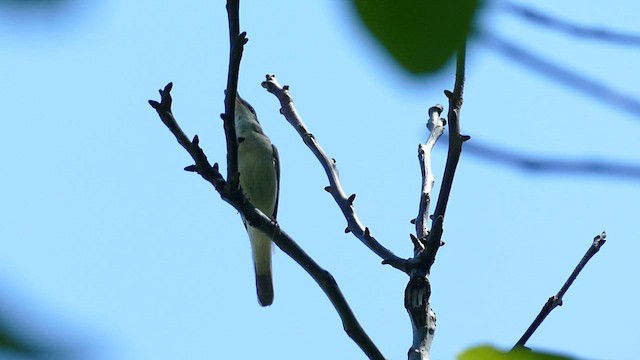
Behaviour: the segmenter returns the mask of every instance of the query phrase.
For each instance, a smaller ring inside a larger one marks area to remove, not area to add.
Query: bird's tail
[[[256,284],[258,300],[261,306],[265,307],[271,305],[274,299],[274,293],[273,288],[272,275],[271,271],[261,274],[256,270],[255,274],[256,280]]]
[[[256,286],[258,299],[261,306],[270,306],[273,302],[274,296],[271,261],[272,253],[272,242],[270,238],[256,229],[248,225],[247,231],[248,230],[251,241],[254,265]]]

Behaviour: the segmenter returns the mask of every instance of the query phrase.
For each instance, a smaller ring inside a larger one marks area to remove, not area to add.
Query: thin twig
[[[379,243],[371,234],[369,229],[364,227],[355,212],[353,204],[355,198],[355,194],[347,197],[340,183],[336,166],[335,161],[327,155],[302,121],[295,108],[287,86],[282,87],[277,81],[274,75],[266,75],[266,81],[262,82],[262,86],[278,98],[281,106],[280,111],[286,119],[296,130],[304,142],[311,150],[323,167],[328,178],[330,185],[324,189],[331,194],[341,210],[347,221],[347,227],[345,232],[351,232],[364,244],[381,258],[384,264],[388,264],[406,273],[405,260],[395,255],[388,249]]]
[[[474,141],[465,145],[465,153],[482,159],[532,172],[561,174],[574,175],[596,175],[605,177],[620,178],[624,178],[634,180],[640,180],[640,166],[616,162],[612,160],[582,159],[564,159],[558,156],[550,156],[544,157],[524,154],[479,142],[475,137]]]
[[[437,141],[443,134],[446,121],[439,117],[443,111],[443,105],[437,104],[429,109],[429,120],[427,124],[430,134],[425,144],[418,145],[418,155],[420,164],[422,179],[422,187],[419,205],[418,215],[415,222],[416,228],[416,235],[418,242],[417,246],[414,246],[414,256],[424,249],[424,244],[428,234],[428,224],[429,210],[432,190],[435,182],[435,177],[431,165],[431,153]]]
[[[497,2],[503,9],[512,13],[532,23],[577,37],[591,39],[605,42],[630,46],[640,46],[640,35],[633,34],[614,31],[607,29],[575,24],[563,19],[556,18],[527,6],[509,2]]]
[[[512,43],[502,39],[494,35],[484,32],[480,38],[486,44],[501,54],[552,80],[569,87],[577,91],[590,96],[594,99],[614,106],[614,108],[623,110],[635,116],[640,117],[640,101],[624,93],[617,91],[602,84],[594,80],[586,78],[582,75],[562,67],[532,53]]]
[[[436,317],[429,304],[431,292],[430,281],[426,272],[427,266],[411,268],[410,279],[405,289],[404,304],[411,321],[413,337],[412,344],[408,352],[408,360],[428,359],[428,357],[435,332]],[[427,124],[430,134],[425,144],[419,144],[418,155],[420,163],[422,178],[422,187],[418,215],[415,222],[416,228],[416,236],[410,235],[414,245],[414,256],[418,256],[425,248],[428,235],[428,220],[431,195],[435,179],[431,165],[431,153],[436,143],[444,132],[446,121],[440,118],[443,108],[441,104],[429,108],[429,120]]]
[[[552,310],[563,304],[563,297],[587,263],[600,249],[606,241],[606,234],[604,231],[595,237],[589,248],[560,290],[556,295],[550,297],[544,305],[540,312],[532,323],[515,345],[514,348],[523,347],[529,339],[542,323]]]
[[[307,271],[323,290],[340,316],[345,331],[370,359],[385,359],[359,323],[332,275],[321,267],[298,246],[295,241],[284,232],[276,223],[254,206],[246,199],[241,191],[230,191],[218,169],[218,163],[211,166],[199,145],[198,135],[191,141],[177,123],[172,113],[171,106],[172,101],[170,91],[172,87],[171,82],[161,92],[161,102],[149,100],[150,105],[156,110],[163,122],[174,135],[178,141],[193,158],[195,165],[188,166],[184,170],[196,172],[214,186],[222,198],[240,212],[249,223],[263,232],[269,234],[276,245]]]
[[[229,62],[227,85],[225,93],[225,113],[221,115],[225,133],[227,148],[227,176],[229,191],[235,192],[239,191],[239,176],[237,158],[238,144],[235,129],[235,103],[239,74],[240,64],[244,47],[247,42],[246,33],[240,33],[239,6],[239,0],[228,0],[226,5],[229,25],[229,41],[230,45]]]

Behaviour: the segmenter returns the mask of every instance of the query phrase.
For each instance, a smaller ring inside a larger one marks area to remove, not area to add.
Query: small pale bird
[[[278,206],[280,173],[278,152],[276,148],[262,130],[253,107],[238,95],[236,99],[235,114],[235,126],[238,143],[238,167],[240,176],[239,180],[243,192],[250,202],[265,214],[275,220]],[[243,221],[250,240],[255,273],[255,277],[258,300],[261,306],[268,306],[272,304],[274,296],[272,277],[272,241],[269,236],[252,227],[243,217]]]

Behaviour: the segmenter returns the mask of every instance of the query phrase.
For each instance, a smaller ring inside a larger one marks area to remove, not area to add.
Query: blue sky
[[[157,89],[173,80],[174,114],[188,135],[198,134],[209,159],[224,164],[225,148],[221,120],[228,54],[226,15],[223,2],[195,1],[190,2],[105,0],[90,2],[73,1],[51,12],[0,8],[0,63],[3,128],[0,203],[0,306],[28,334],[81,347],[83,359],[203,359],[258,356],[263,359],[324,358],[365,358],[344,332],[331,304],[305,272],[277,249],[274,256],[275,303],[268,309],[257,305],[247,238],[239,217],[199,176],[181,170],[192,162],[146,102],[158,98]],[[407,277],[385,265],[352,236],[343,234],[346,223],[324,188],[328,183],[319,164],[279,113],[276,99],[259,86],[266,73],[275,73],[281,84],[289,84],[300,114],[329,155],[336,158],[345,191],[357,193],[356,211],[375,237],[401,257],[411,255],[410,221],[417,213],[420,185],[417,144],[426,140],[427,108],[446,101],[441,92],[453,86],[453,67],[431,77],[413,79],[401,72],[366,34],[342,2],[281,1],[265,6],[261,1],[242,2],[241,27],[250,39],[244,54],[238,90],[254,105],[265,130],[279,149],[282,165],[279,223],[320,264],[333,273],[365,329],[389,359],[404,358],[411,341],[410,325],[402,303]],[[637,353],[640,292],[633,283],[637,252],[638,181],[530,173],[496,165],[463,152],[446,218],[444,241],[432,274],[432,305],[439,319],[432,358],[450,359],[469,346],[487,343],[506,348],[514,344],[548,298],[557,291],[598,232],[606,229],[609,240],[565,296],[565,305],[554,311],[528,343],[532,347],[563,352],[588,359],[631,359]],[[637,163],[640,159],[639,118],[531,71],[500,54],[480,40],[470,41],[461,129],[474,140],[525,153]],[[639,49],[581,40],[532,26],[491,5],[481,14],[481,28],[633,97],[640,98]],[[598,3],[566,2],[541,5],[540,10],[582,23],[639,33],[636,2]],[[442,143],[434,153],[437,186],[446,152]]]

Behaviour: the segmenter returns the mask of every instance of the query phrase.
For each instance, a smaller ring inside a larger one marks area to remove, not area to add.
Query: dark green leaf
[[[374,36],[403,68],[414,74],[425,74],[434,72],[442,68],[452,57],[459,46],[464,42],[470,31],[473,19],[479,8],[479,0],[352,0],[353,5],[362,21]]]
[[[23,338],[10,329],[4,324],[0,324],[0,350],[6,351],[11,353],[23,355],[23,356],[36,357],[41,354],[41,349],[33,344],[29,341]]]
[[[524,348],[511,351],[502,351],[489,346],[480,346],[467,350],[458,356],[458,360],[572,360],[572,358],[553,354],[532,351]]]

